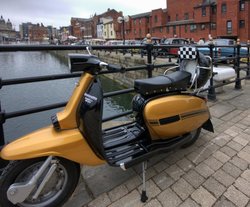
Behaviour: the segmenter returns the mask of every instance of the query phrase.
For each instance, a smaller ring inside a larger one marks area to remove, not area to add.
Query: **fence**
[[[202,47],[207,49],[207,55],[210,55],[213,61],[213,64],[216,65],[221,61],[232,61],[232,63],[237,75],[235,80],[225,83],[217,85],[214,85],[212,77],[210,80],[210,86],[202,91],[208,90],[208,98],[211,100],[216,100],[215,88],[228,84],[235,82],[235,89],[241,89],[241,80],[245,79],[250,77],[249,74],[250,69],[249,58],[249,44],[245,46],[248,48],[246,49],[247,53],[242,54],[241,49],[242,46],[239,44],[232,46],[217,46],[213,44],[210,44],[206,46],[196,46],[199,51]],[[146,51],[147,60],[145,65],[138,66],[125,68],[123,72],[141,70],[146,70],[148,78],[152,77],[152,71],[157,68],[165,67],[169,67],[175,65],[175,64],[171,62],[164,64],[160,64],[158,65],[152,64],[152,59],[157,57],[159,51],[163,49],[167,51],[171,48],[177,48],[181,45],[170,45],[158,46],[150,44],[146,44],[148,45],[128,46],[123,45],[119,46],[92,46],[92,50],[121,51],[130,51],[131,55],[134,55],[133,51],[136,49]],[[43,106],[29,109],[10,112],[5,112],[1,107],[1,101],[0,104],[0,151],[5,143],[4,136],[3,125],[7,119],[9,119],[21,116],[44,111],[53,109],[65,106],[67,102],[61,103],[57,103],[50,105]],[[0,45],[0,56],[2,52],[29,51],[37,51],[60,50],[86,50],[86,46],[82,45],[83,46],[67,46],[61,45],[57,46],[49,45]],[[0,77],[0,88],[11,85],[30,83],[35,82],[80,77],[81,74],[60,74],[54,75],[33,77],[25,78],[9,79],[3,80]],[[123,94],[132,92],[135,90],[132,88],[127,89],[105,93],[104,98]],[[227,57],[219,57],[218,53],[221,48],[230,48],[234,50],[231,55]],[[103,118],[103,122],[108,121],[124,116],[131,114],[133,110],[130,110],[104,119]],[[242,66],[241,58],[245,58],[248,62]],[[245,77],[240,77],[241,71],[245,71],[246,73]],[[104,71],[100,73],[103,74],[112,73],[109,71]],[[169,60],[172,57],[168,56]]]

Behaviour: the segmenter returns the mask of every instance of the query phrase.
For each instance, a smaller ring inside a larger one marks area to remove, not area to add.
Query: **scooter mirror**
[[[101,70],[100,64],[102,62],[99,60],[97,56],[86,54],[69,54],[68,56],[68,60],[69,68],[71,72],[88,72],[92,74],[97,74],[95,73]]]

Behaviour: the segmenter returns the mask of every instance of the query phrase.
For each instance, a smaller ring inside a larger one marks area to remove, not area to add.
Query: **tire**
[[[201,127],[191,132],[191,136],[192,136],[191,140],[182,145],[181,148],[186,148],[194,144],[199,137],[200,136],[201,128]]]
[[[0,178],[0,206],[5,207],[13,207],[17,206],[22,207],[58,207],[63,205],[67,201],[74,191],[78,183],[79,178],[80,174],[80,168],[79,164],[73,162],[62,158],[54,157],[58,162],[58,166],[50,179],[36,200],[32,200],[32,195],[34,192],[23,202],[15,205],[8,200],[7,195],[7,191],[10,185],[14,184],[12,183],[24,182],[30,179],[30,178],[44,162],[47,157],[42,158],[38,158],[18,161],[11,161],[5,169],[2,174]]]

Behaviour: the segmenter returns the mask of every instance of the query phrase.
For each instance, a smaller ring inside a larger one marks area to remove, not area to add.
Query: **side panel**
[[[55,156],[63,157],[78,163],[93,166],[102,164],[104,161],[98,158],[94,153],[87,143],[85,139],[82,135],[78,129],[67,130],[63,130],[58,132],[51,126],[50,126],[37,131],[36,131],[21,138],[17,140],[12,142],[4,147],[1,152],[1,157],[6,160],[19,160],[52,155]]]
[[[144,116],[145,122],[148,127],[150,133],[153,140],[171,138],[182,135],[186,133],[190,132],[200,127],[209,119],[210,115],[208,108],[205,101],[198,97],[186,95],[177,95],[173,96],[158,98],[147,103],[144,109]]]
[[[63,111],[57,113],[57,119],[60,126],[60,129],[70,129],[77,128],[77,122],[76,113],[79,103],[90,84],[93,79],[93,76],[87,73],[84,73],[81,77],[75,88],[73,93],[69,101]]]

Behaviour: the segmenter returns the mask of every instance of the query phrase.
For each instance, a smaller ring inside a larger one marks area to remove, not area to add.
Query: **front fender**
[[[8,160],[19,160],[45,156],[57,156],[65,158],[81,164],[96,166],[105,162],[98,158],[89,146],[85,139],[82,135],[78,129],[72,129],[68,130],[56,131],[52,126],[48,126],[48,127],[38,130],[12,142],[5,146],[1,151],[1,158]]]

